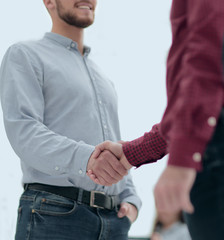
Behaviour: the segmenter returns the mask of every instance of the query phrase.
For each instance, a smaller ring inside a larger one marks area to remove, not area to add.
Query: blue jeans
[[[197,174],[196,180],[193,186],[191,193],[191,200],[195,208],[195,212],[192,214],[185,214],[185,219],[189,228],[189,230],[193,240],[224,240],[224,110],[223,108],[215,131],[212,139],[208,145],[203,158],[203,171]]]
[[[17,226],[15,240],[98,240],[128,240],[128,234],[131,224],[130,220],[126,217],[120,219],[117,216],[117,211],[94,208],[88,206],[66,198],[56,195],[50,193],[33,190],[25,190],[21,197],[18,212]]]

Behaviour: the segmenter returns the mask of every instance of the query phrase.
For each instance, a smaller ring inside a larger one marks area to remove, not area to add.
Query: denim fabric
[[[214,134],[212,139],[208,145],[203,158],[203,171],[197,174],[196,180],[192,189],[191,194],[191,200],[195,208],[195,212],[192,214],[185,214],[185,218],[189,228],[193,240],[223,240],[224,238],[224,109],[222,109],[220,117]]]
[[[117,211],[112,211],[101,209],[92,208],[63,197],[49,193],[32,190],[27,190],[21,195],[20,204],[18,210],[18,214],[16,234],[15,240],[99,240],[128,240],[128,234],[131,224],[130,220],[126,217],[120,219],[117,216]]]

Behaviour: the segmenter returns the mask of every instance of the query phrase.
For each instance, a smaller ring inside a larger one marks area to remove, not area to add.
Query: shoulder
[[[25,63],[26,62],[36,67],[39,66],[41,66],[41,60],[39,56],[39,51],[41,44],[41,40],[37,41],[29,41],[19,42],[12,45],[8,48],[3,58],[2,63],[2,64],[7,63],[9,63],[13,65],[15,64],[18,65],[24,65]]]
[[[6,55],[9,55],[14,57],[19,56],[26,55],[33,56],[37,54],[38,53],[38,49],[41,45],[42,40],[37,40],[35,41],[28,41],[18,42],[10,46],[6,52],[5,56]]]

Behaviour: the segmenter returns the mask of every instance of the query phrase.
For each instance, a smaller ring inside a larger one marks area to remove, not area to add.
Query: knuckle
[[[106,140],[105,143],[107,145],[109,145],[111,142],[112,141]]]
[[[117,160],[115,158],[114,165],[117,169],[118,169],[122,171],[122,167],[121,163]]]
[[[111,157],[111,153],[107,150],[104,152],[104,156],[107,158]]]
[[[103,163],[105,160],[105,156],[103,155],[99,157],[98,161],[98,165],[103,164]]]

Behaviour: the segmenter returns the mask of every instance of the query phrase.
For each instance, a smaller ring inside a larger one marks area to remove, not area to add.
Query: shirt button
[[[201,160],[201,154],[197,152],[193,154],[193,160],[196,162],[200,162]]]
[[[99,100],[99,104],[102,104],[102,102],[103,101]]]
[[[84,172],[80,169],[79,172],[80,175]]]
[[[71,45],[71,47],[75,48],[73,47],[75,47],[75,43],[72,42]]]
[[[104,125],[104,129],[107,129],[107,127],[108,126]]]
[[[55,170],[58,171],[59,169],[58,165],[57,167],[56,165]]]
[[[214,117],[209,117],[208,120],[208,125],[212,127],[216,126],[216,118]]]

